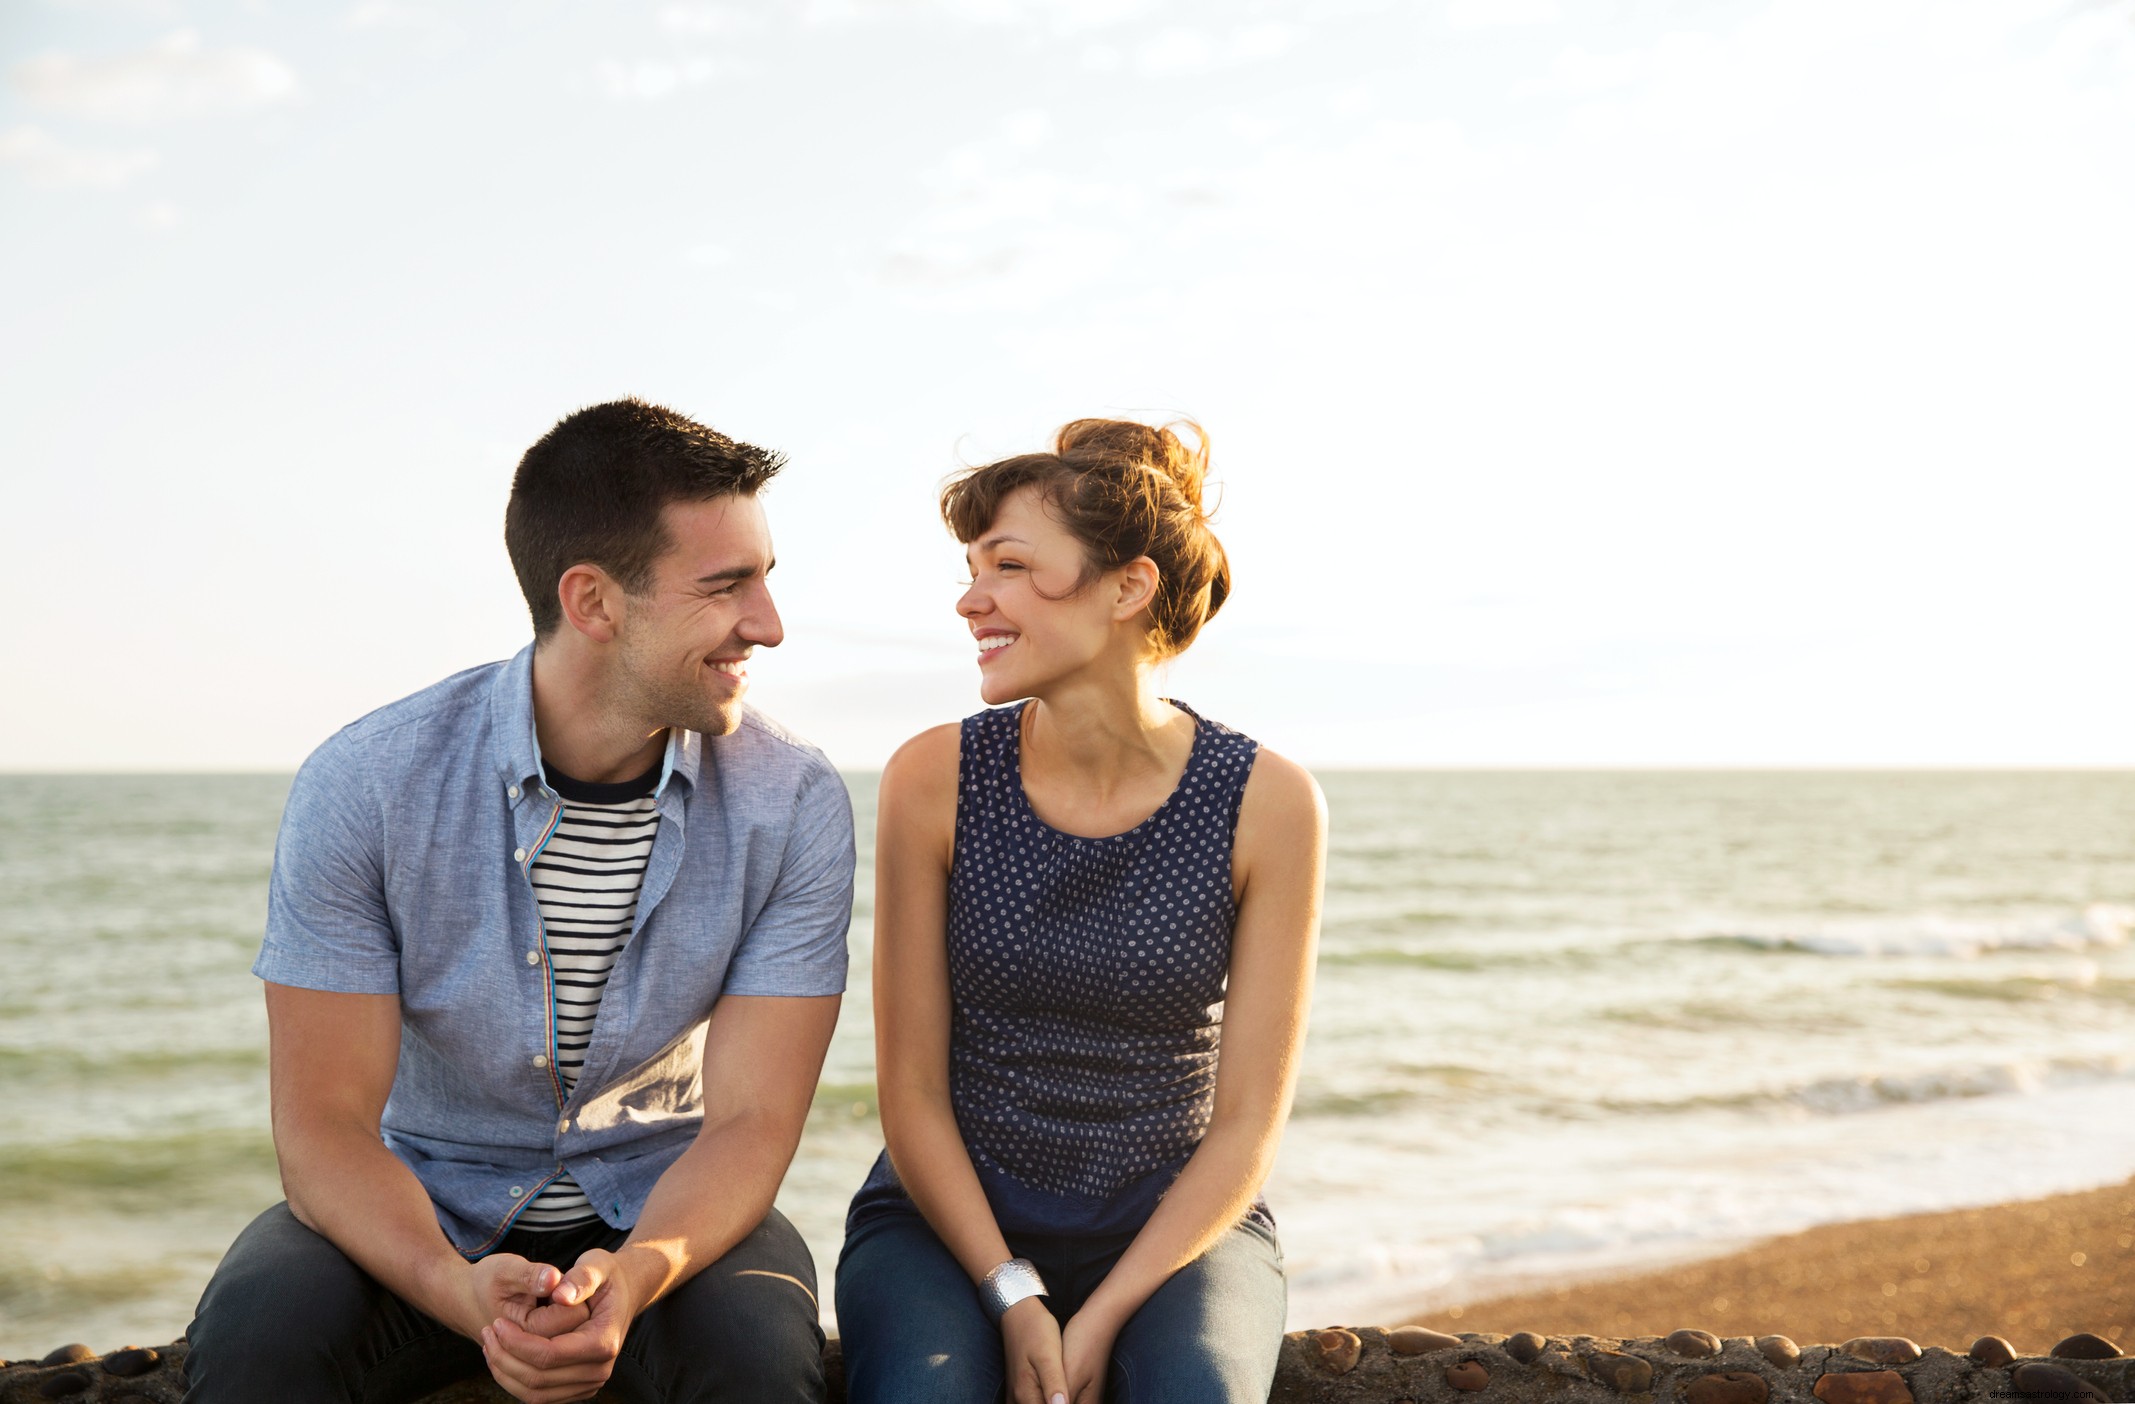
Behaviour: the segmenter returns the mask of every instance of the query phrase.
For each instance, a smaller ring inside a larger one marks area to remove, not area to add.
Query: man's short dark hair
[[[668,503],[702,501],[733,494],[753,495],[784,465],[783,455],[736,441],[667,408],[630,398],[584,408],[562,419],[524,454],[515,473],[505,523],[506,548],[531,613],[536,639],[546,639],[563,620],[557,591],[562,573],[581,562],[597,565],[634,594],[650,584],[653,564],[669,545],[661,515]]]

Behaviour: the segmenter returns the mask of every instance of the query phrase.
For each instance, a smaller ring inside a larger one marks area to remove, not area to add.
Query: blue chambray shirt
[[[607,983],[575,1092],[555,1075],[555,1023],[543,926],[527,871],[562,812],[541,770],[532,714],[532,645],[509,661],[470,669],[358,720],[317,748],[297,774],[278,833],[263,946],[252,972],[268,982],[325,991],[399,995],[403,1028],[395,1079],[382,1118],[382,1138],[426,1186],[448,1238],[469,1258],[491,1250],[542,1186],[567,1169],[609,1225],[633,1226],[655,1181],[687,1147],[702,1122],[701,1060],[708,1016],[720,995],[819,996],[843,992],[855,862],[850,798],[825,756],[750,709],[730,736],[671,735],[657,794],[659,822],[632,931]]]

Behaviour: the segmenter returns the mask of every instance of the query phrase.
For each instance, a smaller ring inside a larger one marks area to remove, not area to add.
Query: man
[[[741,703],[750,654],[783,638],[766,582],[774,557],[758,494],[781,460],[657,406],[626,399],[569,415],[525,454],[512,485],[505,540],[533,617],[535,641],[513,660],[464,672],[359,720],[322,745],[299,771],[281,823],[258,975],[267,982],[274,1134],[286,1199],[246,1228],[209,1282],[190,1333],[188,1401],[406,1400],[486,1369],[513,1396],[542,1404],[610,1392],[634,1400],[820,1400],[823,1384],[813,1262],[772,1201],[800,1135],[843,992],[854,861],[850,801],[826,759]]]

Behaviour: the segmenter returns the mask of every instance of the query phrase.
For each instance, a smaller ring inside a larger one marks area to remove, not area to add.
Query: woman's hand
[[[1084,1310],[1071,1317],[1062,1331],[1062,1356],[1067,1386],[1068,1404],[1103,1404],[1109,1359],[1119,1328]]]
[[[1002,1317],[1000,1323],[1012,1404],[1068,1404],[1067,1379],[1063,1363],[1062,1332],[1041,1298],[1031,1297],[1015,1303]]]

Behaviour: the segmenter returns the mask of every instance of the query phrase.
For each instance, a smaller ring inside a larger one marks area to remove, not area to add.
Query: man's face
[[[669,504],[662,513],[669,548],[654,563],[651,582],[642,593],[629,595],[617,636],[617,656],[625,704],[642,713],[650,728],[683,728],[709,735],[725,735],[739,726],[748,657],[755,647],[775,647],[783,638],[782,626],[766,582],[774,561],[767,521],[755,496],[731,495],[703,501]]]

